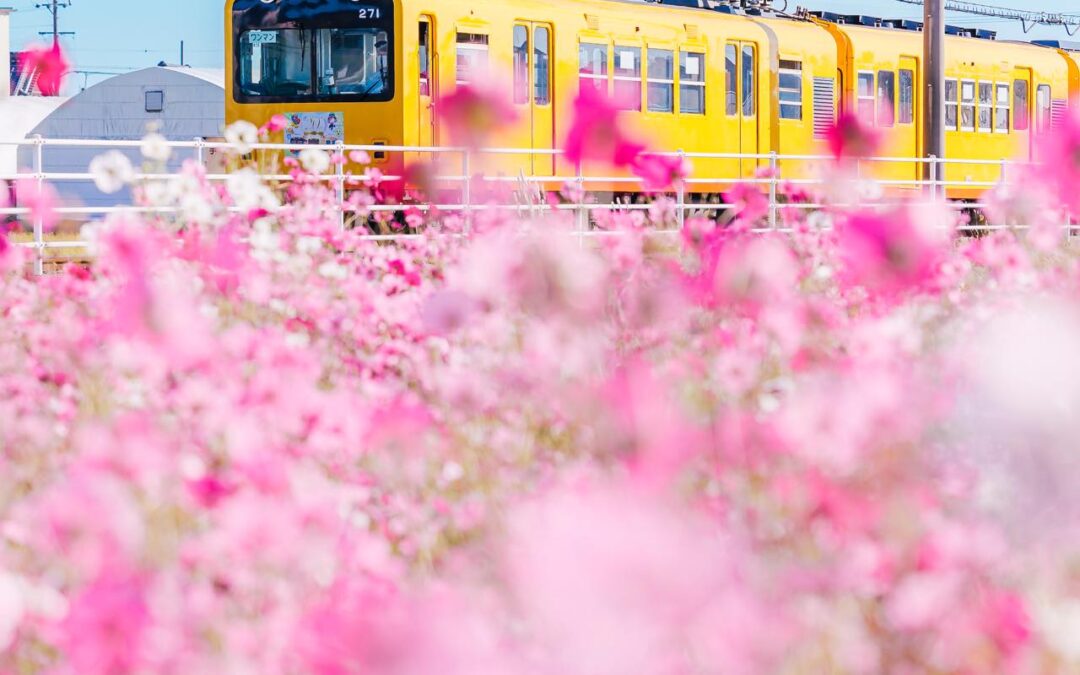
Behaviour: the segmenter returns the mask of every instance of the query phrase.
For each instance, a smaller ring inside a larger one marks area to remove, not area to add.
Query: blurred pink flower
[[[643,188],[649,192],[661,192],[673,187],[680,187],[690,174],[690,164],[684,157],[642,153],[633,161],[633,172],[642,179]]]
[[[474,148],[481,146],[494,133],[507,126],[515,123],[517,119],[517,112],[508,100],[506,89],[497,86],[493,79],[487,78],[483,82],[459,86],[451,93],[442,98],[437,107],[442,120],[449,128],[451,137],[455,142]]]
[[[260,135],[264,135],[281,132],[289,126],[289,120],[283,114],[274,114],[268,122],[259,129]]]
[[[622,129],[618,116],[619,108],[612,99],[590,87],[582,89],[574,104],[573,118],[564,145],[565,156],[571,163],[578,164],[589,161],[604,162],[618,167],[631,166],[646,147],[630,139]]]
[[[769,209],[769,199],[756,185],[747,183],[738,183],[724,194],[725,201],[732,206],[736,218],[741,222],[748,225],[753,225],[767,214]]]
[[[37,86],[42,95],[52,97],[59,96],[64,78],[70,70],[70,65],[58,42],[54,42],[51,46],[37,45],[25,49],[20,53],[19,60],[20,70],[25,73],[37,73]]]
[[[1059,202],[1066,207],[1073,215],[1080,214],[1080,191],[1076,188],[1080,180],[1080,113],[1072,111],[1064,117],[1063,124],[1040,137],[1037,147],[1037,163],[1034,171],[1033,182],[1037,185],[1048,185],[1054,191]],[[1058,222],[1059,227],[1065,222]]]
[[[872,124],[862,119],[857,115],[850,112],[845,112],[840,114],[835,125],[830,129],[827,138],[827,143],[834,158],[839,160],[865,158],[873,156],[879,151],[882,140],[881,135]]]
[[[782,605],[754,586],[753,573],[744,567],[739,543],[715,535],[691,513],[681,512],[629,489],[598,486],[584,486],[554,492],[520,508],[512,517],[507,555],[510,579],[527,623],[547,647],[551,673],[718,672],[749,675],[768,671],[791,633]]]
[[[53,231],[61,218],[55,209],[59,206],[58,196],[54,188],[49,183],[39,184],[35,179],[21,179],[16,184],[17,206],[29,210],[28,218],[31,224],[41,223],[45,232]]]
[[[151,618],[145,597],[145,583],[140,574],[117,562],[102,571],[91,583],[73,597],[66,615],[60,624],[60,649],[73,672],[100,675],[118,675],[143,671],[147,665],[143,660],[143,642],[151,628]]]
[[[852,282],[886,293],[919,287],[935,274],[943,258],[945,237],[929,231],[930,223],[916,221],[906,210],[887,213],[863,210],[844,215],[837,228],[840,255]]]

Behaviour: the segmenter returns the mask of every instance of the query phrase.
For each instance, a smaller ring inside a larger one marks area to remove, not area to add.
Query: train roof
[[[763,17],[798,20],[810,17],[839,25],[921,32],[923,25],[921,21],[906,19],[893,19],[861,14],[849,14],[825,11],[808,11],[800,9],[796,16],[771,8],[768,0],[621,0],[623,1],[658,6],[688,8],[749,17]],[[947,24],[944,28],[947,36],[993,41],[997,41],[997,32],[988,29],[965,27]],[[1080,54],[1080,41],[1047,40],[1021,41],[1007,40],[1010,45],[1029,46],[1061,50]]]
[[[1036,40],[1031,43],[1036,45],[1053,48],[1071,52],[1080,52],[1080,41],[1056,40]]]

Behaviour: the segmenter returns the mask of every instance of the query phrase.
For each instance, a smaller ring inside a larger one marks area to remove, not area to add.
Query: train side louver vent
[[[1068,104],[1066,100],[1060,99],[1053,99],[1051,106],[1051,128],[1056,129],[1063,128],[1068,112]]]
[[[825,138],[835,122],[835,81],[831,78],[813,78],[813,125],[814,137],[820,139]]]

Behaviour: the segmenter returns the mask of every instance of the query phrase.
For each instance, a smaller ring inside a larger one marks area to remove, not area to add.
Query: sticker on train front
[[[344,114],[340,112],[332,113],[285,113],[288,123],[285,129],[285,143],[293,145],[328,145],[344,142]]]

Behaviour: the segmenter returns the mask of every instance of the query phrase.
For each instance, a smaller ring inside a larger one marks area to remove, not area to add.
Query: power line
[[[72,1],[68,0],[65,3],[60,0],[51,0],[46,4],[39,4],[35,5],[35,9],[46,9],[51,13],[52,19],[52,29],[51,33],[54,44],[58,43],[60,35],[74,35],[74,32],[61,32],[59,29],[59,10],[71,7]],[[42,32],[38,35],[49,35],[49,32]]]
[[[959,0],[945,0],[945,6],[946,10],[999,19],[1020,21],[1024,33],[1028,33],[1035,25],[1062,26],[1070,36],[1075,35],[1080,28],[1080,15],[1050,12],[1020,10]],[[922,6],[925,0],[897,0],[903,3]]]

